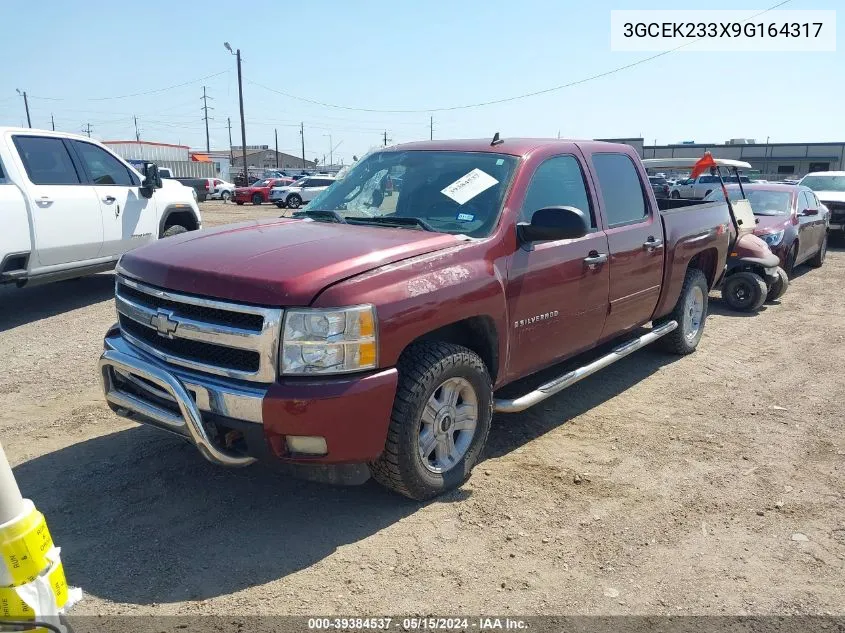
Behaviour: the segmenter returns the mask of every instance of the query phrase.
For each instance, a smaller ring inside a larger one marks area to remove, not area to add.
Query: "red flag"
[[[694,166],[690,175],[690,178],[695,178],[707,170],[712,167],[716,167],[717,165],[710,152],[708,150],[704,155]]]

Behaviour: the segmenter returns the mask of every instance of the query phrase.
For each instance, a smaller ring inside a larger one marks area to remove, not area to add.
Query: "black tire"
[[[231,198],[231,193],[227,191],[223,191],[221,194],[221,200],[225,202],[228,202]]]
[[[172,237],[172,236],[188,232],[188,229],[184,226],[176,224],[169,226],[162,235],[163,238]]]
[[[262,196],[258,193],[257,193],[253,195],[251,200],[253,205],[261,205],[264,201]]]
[[[768,288],[764,279],[755,273],[746,271],[741,271],[731,275],[725,280],[722,290],[722,298],[733,310],[748,312],[756,312],[764,305],[768,292]]]
[[[241,206],[243,206],[245,203],[242,201],[236,201],[236,205]]]
[[[678,321],[678,327],[658,340],[659,347],[667,352],[682,355],[686,355],[694,352],[701,338],[703,331],[708,311],[708,297],[709,289],[707,279],[701,270],[694,268],[688,268],[681,292],[675,307],[671,313],[655,322],[656,328],[671,320]],[[688,336],[693,330],[694,319],[690,312],[689,302],[692,296],[698,293],[703,303],[703,309],[695,332],[692,336]]]
[[[680,195],[678,191],[672,191],[670,195],[671,198],[676,199],[680,199]]]
[[[486,367],[477,354],[462,346],[440,342],[416,343],[403,352],[398,364],[399,381],[384,451],[380,458],[369,465],[373,478],[389,489],[416,500],[426,500],[458,487],[467,479],[482,453],[490,429],[493,402],[492,383]],[[468,382],[474,391],[477,418],[475,431],[465,452],[449,469],[439,473],[431,471],[422,461],[419,444],[423,411],[429,401],[449,378],[460,378]]]
[[[809,266],[816,268],[820,268],[823,264],[825,259],[827,247],[828,236],[826,232],[821,244],[819,250],[808,262]]]
[[[302,203],[302,199],[299,195],[294,193],[289,195],[286,199],[286,207],[293,209],[298,209]]]
[[[778,267],[777,272],[778,277],[777,281],[773,282],[769,288],[768,293],[766,298],[766,302],[773,302],[780,298],[787,291],[789,284],[789,278],[784,268]]]
[[[277,207],[277,208],[281,209],[285,208],[285,206],[284,202],[280,201],[275,203]]]

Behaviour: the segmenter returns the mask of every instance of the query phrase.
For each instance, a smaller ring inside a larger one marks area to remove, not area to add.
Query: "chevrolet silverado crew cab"
[[[41,130],[0,127],[0,217],[3,221],[0,236],[0,283],[24,284],[77,277],[113,268],[123,253],[161,238],[201,228],[201,218],[192,190],[173,180],[161,180],[154,164],[146,164],[144,176],[104,146],[86,137]]]
[[[620,144],[527,139],[502,139],[411,143],[373,152],[291,218],[247,222],[175,238],[124,254],[117,269],[116,304],[119,320],[106,334],[100,365],[106,400],[114,411],[184,436],[211,462],[240,467],[258,459],[286,463],[303,475],[348,483],[372,476],[385,486],[415,499],[429,498],[463,483],[482,454],[494,412],[521,411],[653,341],[680,355],[696,350],[707,317],[708,293],[722,278],[735,228],[727,201],[688,205],[666,198],[657,204],[644,167],[632,147]],[[575,367],[536,389],[505,398],[501,387],[569,358]],[[602,344],[607,349],[583,361],[584,354]],[[402,186],[385,196],[388,181]]]

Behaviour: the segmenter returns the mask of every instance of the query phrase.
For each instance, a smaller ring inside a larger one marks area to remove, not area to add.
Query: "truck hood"
[[[119,267],[124,273],[155,286],[198,295],[271,306],[307,306],[322,289],[340,280],[401,260],[458,245],[461,241],[458,236],[405,229],[346,225],[286,218],[243,223],[175,236],[129,252],[120,259]]]
[[[832,202],[845,202],[845,191],[816,191],[815,193],[819,200],[823,203],[827,201]]]

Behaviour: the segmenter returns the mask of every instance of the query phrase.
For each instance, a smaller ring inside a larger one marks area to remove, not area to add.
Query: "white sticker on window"
[[[464,204],[471,199],[499,182],[497,180],[482,170],[476,168],[467,174],[446,187],[440,192],[452,199],[460,205]]]

